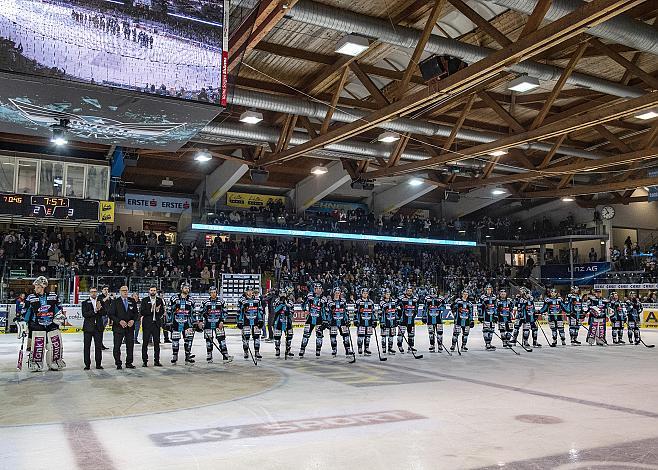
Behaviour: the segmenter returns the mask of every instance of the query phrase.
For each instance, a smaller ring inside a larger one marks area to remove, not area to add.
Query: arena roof
[[[244,0],[232,3],[229,66],[232,82],[228,108],[178,152],[137,149],[138,164],[126,169],[123,178],[134,189],[159,189],[162,178],[172,178],[177,192],[193,192],[223,162],[231,161],[269,170],[269,180],[254,186],[247,172],[235,182],[243,188],[284,193],[309,176],[311,168],[339,160],[352,179],[375,179],[379,185],[399,184],[414,175],[436,188],[416,201],[440,202],[446,189],[466,193],[491,187],[504,189],[511,198],[544,200],[574,195],[578,205],[591,206],[605,202],[626,203],[647,199],[641,188],[658,184],[658,177],[647,174],[658,156],[658,119],[651,112],[658,113],[658,32],[654,26],[658,3],[638,0],[595,0],[588,4],[574,0],[395,0],[387,2],[332,0]],[[437,81],[425,82],[416,64],[435,54],[459,55],[469,66]],[[5,149],[38,152],[50,144],[31,137],[0,135],[0,143]],[[368,48],[354,57],[335,53],[336,43],[350,33],[367,38]],[[79,150],[91,158],[106,158],[111,148],[72,142],[69,151]],[[538,88],[522,93],[508,90],[511,81],[526,76],[540,80]],[[263,120],[254,126],[240,122],[240,116],[249,109],[262,113]],[[198,149],[208,149],[213,159],[201,164],[193,160]],[[377,141],[381,132],[393,132],[397,140],[389,144]]]

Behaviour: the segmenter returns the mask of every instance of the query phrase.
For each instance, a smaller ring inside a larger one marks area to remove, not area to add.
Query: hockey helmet
[[[313,290],[317,290],[318,289],[322,290],[323,288],[322,283],[318,282],[315,282],[313,285]]]
[[[360,290],[361,295],[365,294],[369,294],[370,290],[368,287],[362,287]]]
[[[571,288],[571,292],[574,293],[578,293],[579,291],[579,287],[577,286],[572,286]]]
[[[215,286],[210,286],[208,292],[210,293],[217,292],[217,287]]]
[[[48,279],[44,276],[39,276],[33,281],[33,285],[36,287],[37,286],[45,288],[48,287]]]
[[[436,287],[430,287],[429,290],[429,294],[433,296],[436,296],[438,293],[438,291]]]
[[[557,295],[557,290],[555,288],[551,288],[548,290],[549,294],[549,295],[554,296],[552,295]]]

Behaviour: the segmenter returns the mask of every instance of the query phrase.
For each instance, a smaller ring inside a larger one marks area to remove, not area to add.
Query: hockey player
[[[596,341],[596,344],[601,345],[607,345],[606,334],[606,322],[609,309],[609,300],[603,297],[601,290],[597,289],[596,288],[594,296],[590,296],[589,303],[589,316],[588,320],[589,326],[587,338],[587,342],[591,345]]]
[[[237,326],[242,332],[242,341],[245,360],[249,358],[249,340],[253,334],[254,348],[254,354],[256,359],[261,359],[260,348],[260,338],[262,329],[264,325],[264,317],[261,300],[255,293],[253,287],[248,286],[243,297],[238,301]]]
[[[228,363],[233,360],[233,356],[228,355],[224,325],[227,316],[227,312],[225,302],[217,296],[217,288],[213,286],[209,288],[209,299],[203,303],[202,310],[202,314],[204,322],[203,328],[205,341],[206,341],[207,360],[208,364],[213,362],[213,346],[214,340],[213,335],[217,338],[224,363]]]
[[[373,333],[373,328],[377,326],[377,317],[375,311],[375,303],[369,297],[369,288],[361,288],[361,297],[356,301],[354,325],[357,327],[357,346],[359,354],[371,355],[371,351],[369,350],[370,340]]]
[[[640,334],[640,328],[641,316],[643,309],[642,305],[638,299],[636,292],[632,291],[629,295],[629,297],[626,301],[627,322],[628,328],[628,335],[629,343],[632,344],[639,345],[641,341]]]
[[[516,343],[521,325],[523,326],[523,334],[522,345],[529,348],[529,338],[532,331],[533,347],[542,347],[538,342],[538,326],[537,322],[538,318],[533,298],[528,288],[521,288],[521,295],[517,298],[515,307],[516,309],[516,318],[514,324],[514,330],[512,338],[512,343]]]
[[[409,285],[402,296],[398,300],[399,317],[398,318],[398,334],[397,343],[400,353],[404,353],[403,344],[403,336],[406,329],[408,345],[408,352],[411,352],[414,347],[415,327],[415,319],[418,313],[419,305],[419,299],[414,294],[413,288]]]
[[[323,288],[321,283],[317,282],[313,284],[313,292],[308,295],[303,307],[308,313],[306,319],[299,357],[304,357],[306,347],[308,343],[311,334],[314,328],[316,329],[316,356],[320,356],[323,338],[323,331],[327,323],[326,314],[326,299],[323,295]]]
[[[43,362],[45,355],[46,365],[50,370],[60,370],[67,366],[62,358],[63,356],[63,348],[62,339],[59,327],[64,324],[65,318],[57,294],[53,292],[47,292],[48,280],[45,276],[40,276],[33,282],[34,288],[34,293],[29,295],[25,302],[26,307],[24,313],[17,323],[19,338],[26,334],[31,341],[31,347],[28,357],[28,366],[31,371],[41,371],[45,368]]]
[[[493,288],[489,283],[485,287],[485,293],[481,296],[480,301],[478,317],[478,321],[483,324],[483,334],[486,350],[491,351],[495,350],[497,348],[491,344],[495,327],[495,323],[497,319],[496,305],[497,299],[493,292]]]
[[[502,288],[499,291],[499,297],[496,302],[496,314],[500,335],[502,339],[504,348],[511,347],[511,339],[513,327],[512,317],[512,313],[514,306],[513,300],[507,298],[507,294],[506,289]]]
[[[469,299],[469,293],[465,288],[461,293],[461,298],[455,300],[452,305],[451,309],[454,315],[454,325],[451,349],[451,351],[454,351],[458,341],[460,333],[462,333],[462,351],[468,351],[467,344],[468,337],[470,330],[474,325],[473,318],[473,313],[474,307],[472,303]]]
[[[567,296],[566,303],[569,321],[569,332],[572,345],[579,345],[582,343],[578,341],[578,336],[584,313],[583,304],[583,300],[579,293],[579,289],[577,286],[573,286],[569,295]]]
[[[559,297],[555,288],[551,288],[549,291],[549,297],[545,298],[543,307],[539,313],[542,314],[547,314],[547,318],[552,334],[553,342],[549,345],[554,348],[557,344],[557,337],[559,333],[562,345],[566,345],[563,316],[566,310],[564,302],[561,297]]]
[[[170,311],[167,322],[167,327],[171,331],[172,347],[172,354],[171,364],[177,363],[181,337],[184,341],[185,363],[192,364],[195,362],[194,357],[191,353],[193,337],[194,337],[195,304],[189,295],[190,287],[188,283],[183,283],[179,294],[172,296],[170,300]]]
[[[398,304],[392,297],[390,288],[385,288],[383,292],[382,299],[379,304],[380,317],[381,339],[382,351],[392,355],[396,354],[393,348],[394,337],[398,324],[399,311]]]
[[[626,318],[625,302],[620,299],[617,292],[613,291],[611,295],[609,304],[610,310],[610,318],[612,329],[613,344],[626,344],[623,340],[623,329]]]
[[[337,352],[337,334],[341,334],[346,356],[354,355],[350,345],[349,316],[347,309],[347,305],[340,286],[333,289],[333,298],[328,302],[327,306],[330,335],[330,339],[332,350],[332,356],[336,358]]]
[[[281,338],[284,331],[286,337],[285,356],[290,357],[295,356],[291,351],[291,347],[293,335],[293,287],[289,287],[279,290],[279,296],[273,302],[273,313],[274,317],[273,330],[273,334],[276,353],[276,357],[280,357]]]
[[[438,352],[441,353],[443,349],[443,325],[442,316],[445,310],[444,298],[437,295],[437,289],[432,286],[429,290],[429,294],[424,301],[424,308],[423,323],[427,324],[430,345],[429,350],[431,352],[435,352],[435,335],[437,339]]]

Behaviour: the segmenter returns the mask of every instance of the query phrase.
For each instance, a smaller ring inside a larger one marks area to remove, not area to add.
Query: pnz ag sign
[[[594,263],[575,264],[573,267],[573,279],[575,284],[591,284],[596,276],[610,270],[610,263],[604,262]],[[572,275],[569,264],[559,264],[557,265],[546,265],[541,267],[541,277],[555,284],[567,284],[571,282]]]

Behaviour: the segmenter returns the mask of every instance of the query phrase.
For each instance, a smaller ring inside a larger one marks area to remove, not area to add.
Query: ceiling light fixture
[[[316,166],[311,169],[311,173],[315,175],[323,175],[327,173],[328,173],[328,169],[326,167],[322,166]]]
[[[399,135],[393,132],[387,131],[388,132],[384,132],[379,135],[377,140],[381,142],[389,143],[394,142],[400,139]]]
[[[491,191],[493,195],[502,195],[507,193],[507,191],[505,189],[501,188],[495,188]]]
[[[263,117],[262,113],[255,111],[251,110],[247,110],[240,115],[240,122],[251,124],[256,124],[262,121]]]
[[[500,150],[496,150],[492,152],[489,153],[489,155],[495,157],[499,157],[507,154],[508,153],[507,150],[501,149]]]
[[[654,109],[655,110],[650,110],[642,112],[643,113],[634,116],[637,118],[643,120],[649,120],[658,117],[658,110]]]
[[[50,126],[52,131],[51,142],[57,146],[60,146],[68,144],[67,133],[67,128],[70,120],[64,119],[60,119],[58,123]]]
[[[565,196],[561,198],[562,203],[563,202],[573,202],[576,200],[571,196]]]
[[[423,180],[422,180],[418,178],[413,178],[408,181],[408,183],[412,186],[419,186],[423,184]]]
[[[212,160],[212,156],[211,155],[208,151],[204,149],[197,152],[195,159],[198,162],[203,163]]]
[[[367,38],[360,36],[352,34],[348,34],[339,40],[336,44],[335,48],[335,52],[340,54],[352,56],[356,56],[360,54],[369,48],[369,42]]]
[[[508,83],[507,89],[514,92],[523,93],[529,91],[536,88],[540,86],[539,80],[533,77],[530,77],[526,75],[522,75],[513,80]]]

